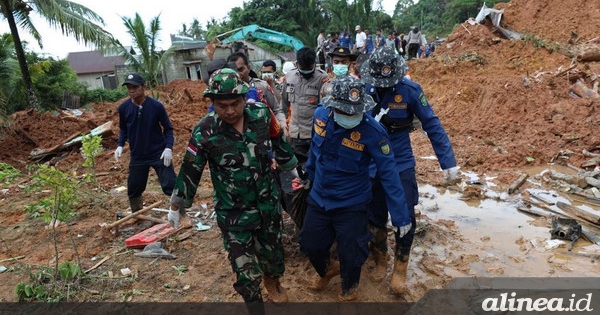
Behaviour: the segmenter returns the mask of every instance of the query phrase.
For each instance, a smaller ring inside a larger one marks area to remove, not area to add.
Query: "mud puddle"
[[[420,202],[416,209],[421,211],[421,216],[431,219],[437,228],[442,227],[448,231],[434,231],[434,235],[422,236],[420,241],[414,247],[414,251],[421,259],[419,266],[420,271],[416,273],[417,281],[426,281],[433,274],[443,274],[454,277],[459,276],[520,276],[525,277],[548,276],[573,277],[584,276],[600,276],[600,269],[597,262],[600,248],[583,237],[576,241],[572,251],[568,251],[569,241],[550,240],[551,218],[537,217],[517,210],[522,198],[529,194],[540,196],[551,204],[560,201],[592,211],[596,211],[594,207],[580,203],[570,195],[566,195],[559,191],[544,189],[539,181],[541,173],[550,168],[543,168],[523,170],[530,174],[527,186],[536,188],[523,188],[517,193],[509,195],[505,192],[494,191],[494,178],[478,178],[474,175],[462,173],[472,179],[463,181],[462,186],[448,189],[424,185],[420,186]],[[559,172],[565,169],[551,167]],[[555,205],[549,207],[561,212]],[[429,233],[428,227],[424,227],[425,234]],[[434,268],[425,266],[427,261]],[[476,190],[476,194],[468,193]]]

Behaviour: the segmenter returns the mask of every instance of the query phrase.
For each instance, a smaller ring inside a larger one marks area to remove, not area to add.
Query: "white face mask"
[[[337,124],[346,129],[351,129],[359,125],[362,120],[363,116],[363,113],[356,114],[352,115],[347,115],[336,112],[334,112],[334,120]]]

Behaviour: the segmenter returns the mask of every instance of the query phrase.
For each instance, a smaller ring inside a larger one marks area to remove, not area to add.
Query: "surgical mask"
[[[348,73],[348,65],[338,64],[334,65],[333,66],[333,72],[337,77],[344,76]]]
[[[346,129],[351,129],[359,125],[362,120],[363,116],[363,113],[356,114],[352,115],[347,115],[336,112],[334,112],[334,120],[337,124]]]
[[[316,68],[311,68],[313,69],[307,70],[298,69],[299,73],[305,78],[303,79],[309,79],[313,76],[315,69]]]
[[[274,78],[274,73],[262,73],[262,79],[265,80],[268,78],[269,79],[273,80]]]

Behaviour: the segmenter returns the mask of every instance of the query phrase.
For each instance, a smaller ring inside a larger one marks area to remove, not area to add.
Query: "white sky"
[[[133,18],[138,12],[147,27],[150,21],[160,13],[160,20],[162,29],[159,34],[160,38],[159,48],[167,48],[170,44],[170,34],[174,34],[182,29],[182,24],[189,25],[196,17],[199,21],[203,28],[212,17],[219,21],[225,18],[230,10],[235,7],[243,7],[244,0],[218,0],[217,3],[210,4],[196,0],[146,1],[148,0],[70,0],[88,7],[104,19],[106,30],[112,33],[114,37],[126,46],[131,44],[130,36],[126,33],[126,29],[121,18],[123,16]],[[61,59],[66,57],[69,52],[76,52],[93,50],[93,47],[86,46],[78,43],[73,39],[62,35],[59,29],[53,29],[34,12],[31,13],[34,24],[42,37],[43,50],[38,46],[36,41],[23,30],[19,28],[21,39],[29,42],[29,49]],[[382,0],[382,5],[387,14],[392,14],[397,0]],[[0,20],[0,33],[10,32],[6,20]]]

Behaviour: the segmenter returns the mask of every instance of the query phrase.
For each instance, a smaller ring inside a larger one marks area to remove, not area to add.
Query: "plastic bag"
[[[290,216],[298,228],[301,230],[304,219],[306,213],[307,205],[306,201],[310,190],[305,188],[301,180],[290,175],[288,171],[281,174],[283,197],[285,205],[284,209]]]

